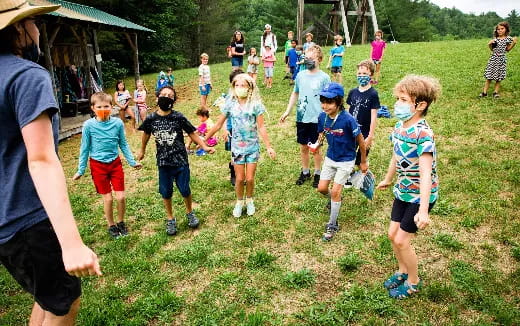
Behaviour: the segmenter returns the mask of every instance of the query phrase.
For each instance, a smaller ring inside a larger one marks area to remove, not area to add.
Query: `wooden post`
[[[87,100],[91,96],[93,92],[91,83],[90,78],[90,65],[88,55],[89,55],[88,50],[88,45],[86,33],[85,28],[82,28],[82,33],[79,35],[81,39],[81,46],[83,54],[83,67],[85,75],[84,77],[86,80]]]
[[[55,81],[54,66],[52,60],[49,43],[47,31],[47,23],[43,23],[41,27],[41,37],[43,52],[45,60],[45,66],[46,68],[49,72],[52,84],[54,95],[57,101],[58,101],[57,94],[56,79]]]
[[[99,47],[97,37],[97,31],[94,29],[92,29],[93,37],[94,55],[96,56],[100,54],[99,49]],[[102,65],[100,61],[99,63],[96,57],[95,58],[95,63],[98,75],[100,80],[102,81]]]
[[[302,36],[303,30],[304,10],[304,0],[298,0],[297,22],[297,34],[298,44],[303,44],[303,34]]]
[[[138,52],[137,37],[137,33],[133,33],[133,41],[131,35],[127,33],[125,33],[125,35],[132,49],[134,54],[133,58],[134,64],[134,77],[136,81],[140,79],[139,66]]]

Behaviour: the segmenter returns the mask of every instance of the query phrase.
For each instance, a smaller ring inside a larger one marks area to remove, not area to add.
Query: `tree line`
[[[203,52],[209,53],[213,62],[223,61],[226,57],[225,50],[234,31],[241,30],[245,36],[247,48],[260,45],[260,39],[265,24],[271,24],[281,46],[285,41],[287,31],[296,29],[296,16],[297,0],[116,0],[72,0],[78,3],[88,5],[157,31],[156,33],[139,33],[140,61],[142,72],[156,72],[169,66],[175,69],[196,66],[199,62],[199,55]],[[492,11],[480,14],[466,14],[456,9],[440,8],[426,0],[374,0],[379,26],[384,32],[386,41],[395,39],[400,42],[410,42],[454,39],[491,38],[494,26],[502,20],[507,20],[511,25],[513,34],[517,35],[520,28],[520,18],[514,9],[507,17],[501,17]],[[122,73],[132,64],[127,41],[123,35],[111,32],[99,32],[100,47],[106,65],[104,69],[117,69]],[[332,45],[332,40],[323,26],[330,23],[328,12],[332,9],[331,5],[309,5],[305,6],[305,27],[310,26],[316,18],[322,22],[312,31],[318,44],[325,45]],[[353,30],[354,20],[352,16],[349,20],[349,30]],[[368,35],[373,35],[371,24]],[[359,35],[354,35],[355,41],[360,39]]]

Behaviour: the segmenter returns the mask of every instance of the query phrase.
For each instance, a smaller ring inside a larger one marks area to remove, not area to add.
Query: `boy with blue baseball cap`
[[[325,85],[325,88],[319,93],[321,105],[323,111],[318,118],[318,131],[319,135],[317,143],[308,145],[311,151],[316,148],[322,145],[325,138],[327,139],[328,147],[322,169],[317,191],[330,198],[330,216],[329,221],[326,226],[326,231],[322,238],[325,241],[330,241],[338,230],[339,226],[337,220],[341,204],[341,193],[345,183],[346,183],[355,164],[356,156],[356,149],[359,145],[359,150],[361,154],[360,168],[364,174],[368,169],[368,165],[366,161],[366,150],[364,138],[355,119],[345,110],[343,98],[344,98],[344,90],[342,85],[334,82]],[[329,193],[329,186],[333,179],[332,187]]]

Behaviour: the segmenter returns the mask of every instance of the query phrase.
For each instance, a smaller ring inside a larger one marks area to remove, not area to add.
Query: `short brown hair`
[[[426,115],[427,110],[431,103],[435,101],[439,98],[441,91],[441,86],[438,79],[431,77],[427,76],[411,75],[407,75],[401,80],[396,84],[393,90],[394,93],[403,92],[410,96],[410,97],[416,104],[423,101],[427,103],[426,109],[424,110],[422,116]]]
[[[340,35],[338,34],[334,36],[334,41],[336,41],[340,39],[343,40],[343,37]]]
[[[365,67],[369,70],[371,75],[373,75],[375,71],[375,65],[372,60],[366,59],[357,64],[357,68],[359,69],[361,67]]]
[[[381,34],[381,37],[383,37],[383,31],[381,30],[377,30],[374,34],[374,36],[378,34]]]
[[[111,104],[113,104],[113,97],[110,95],[106,93],[102,92],[97,92],[91,95],[90,102],[92,106],[94,105],[98,102],[108,102]]]
[[[310,36],[312,40],[313,36],[313,34],[309,32],[305,34],[305,38],[308,36]]]

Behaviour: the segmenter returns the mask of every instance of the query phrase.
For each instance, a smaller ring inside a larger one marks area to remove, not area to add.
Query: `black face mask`
[[[165,96],[162,96],[158,98],[158,105],[161,110],[166,112],[171,110],[173,106],[174,102],[174,100],[170,98]]]

